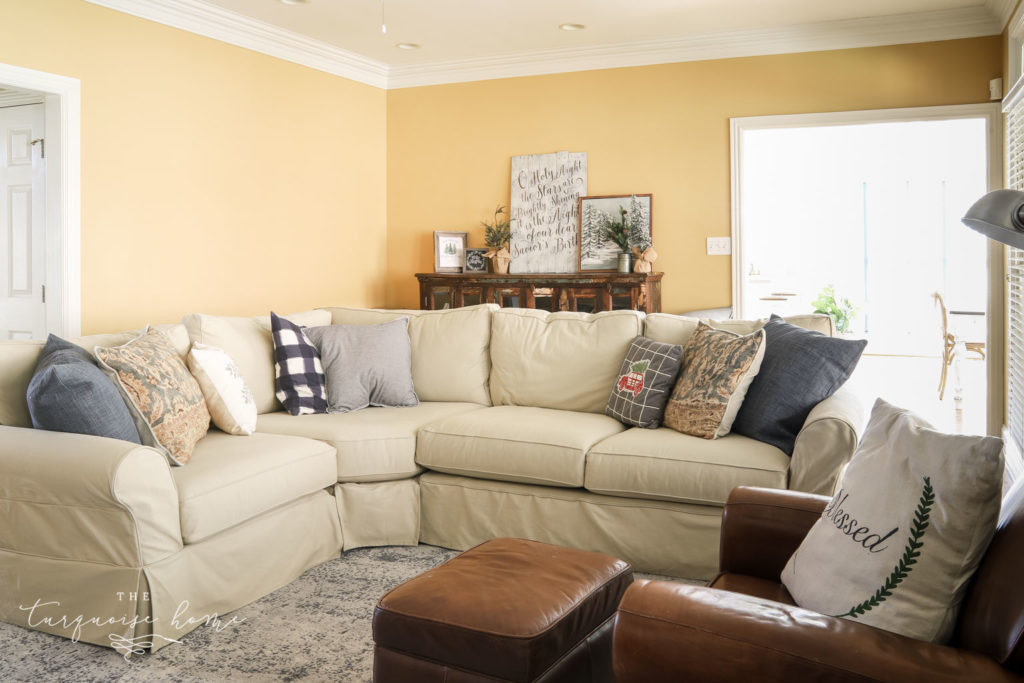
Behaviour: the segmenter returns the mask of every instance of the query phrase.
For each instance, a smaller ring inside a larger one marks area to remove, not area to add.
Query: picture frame
[[[462,273],[465,261],[465,255],[468,232],[434,231],[434,273]]]
[[[486,273],[488,269],[488,260],[486,256],[489,250],[486,248],[467,248],[465,251],[465,264],[463,270],[466,273]]]
[[[585,196],[578,199],[578,272],[609,272],[617,270],[617,261],[621,248],[603,236],[602,231],[606,221],[620,219],[619,208],[625,209],[627,221],[638,221],[639,225],[630,232],[629,247],[641,246],[644,239],[649,246],[653,236],[653,198],[651,193],[640,194]]]

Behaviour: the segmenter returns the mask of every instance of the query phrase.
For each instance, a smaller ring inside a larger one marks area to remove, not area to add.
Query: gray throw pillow
[[[37,429],[85,434],[119,439],[141,444],[139,433],[131,414],[117,387],[99,368],[94,358],[87,350],[51,334],[47,339],[28,387],[26,397],[33,426]]]
[[[419,402],[413,386],[411,368],[411,344],[408,332],[408,318],[404,317],[378,325],[335,325],[305,328],[306,335],[318,349],[326,376],[328,413],[344,413],[372,406],[417,406]]]
[[[655,429],[661,425],[666,404],[680,370],[683,350],[682,346],[658,342],[639,335],[633,340],[621,367],[605,409],[605,414],[615,418],[627,425]]]
[[[792,455],[795,439],[808,415],[814,407],[837,391],[853,372],[867,344],[867,340],[851,340],[832,337],[785,322],[780,316],[772,315],[765,327],[765,352],[759,372],[750,386],[731,431],[778,447],[788,455]]]

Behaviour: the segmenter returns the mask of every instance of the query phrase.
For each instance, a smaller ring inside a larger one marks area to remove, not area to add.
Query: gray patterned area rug
[[[0,681],[148,682],[223,681],[370,681],[372,677],[372,612],[377,600],[391,588],[455,556],[458,552],[421,544],[417,547],[358,548],[308,571],[292,583],[232,613],[221,623],[237,618],[219,632],[204,625],[184,636],[179,644],[171,644],[156,653],[132,657],[127,661],[112,649],[82,643],[0,622]]]

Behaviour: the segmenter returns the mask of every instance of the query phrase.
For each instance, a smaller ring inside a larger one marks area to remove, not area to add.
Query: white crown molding
[[[334,46],[247,17],[199,0],[89,0],[85,1],[381,88],[389,89],[578,71],[692,61],[864,47],[978,37],[1000,34],[1017,0],[986,0],[986,4],[951,10],[813,23],[781,28],[725,32],[665,40],[626,43],[589,48],[552,50],[393,67]]]
[[[996,35],[1002,30],[988,9],[980,5],[968,8],[870,18],[823,22],[773,29],[726,32],[676,39],[628,43],[591,48],[547,51],[482,59],[461,60],[390,68],[387,87],[398,88],[566,72],[692,61],[924,42]]]
[[[387,88],[388,69],[385,64],[337,47],[242,15],[199,0],[85,0],[91,3],[275,57],[328,73],[380,88]]]
[[[1005,29],[1013,14],[1015,8],[1017,4],[1017,0],[985,0],[985,6],[996,18],[999,22],[1000,26],[1000,32]]]

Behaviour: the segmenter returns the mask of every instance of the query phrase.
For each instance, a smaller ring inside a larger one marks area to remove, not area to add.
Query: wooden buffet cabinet
[[[587,273],[523,274],[457,273],[416,273],[420,288],[420,308],[425,311],[460,307],[485,303],[494,303],[504,307],[517,307],[556,311],[594,312],[625,309],[639,310],[648,313],[661,312],[661,281],[664,273],[638,273],[592,272]]]

